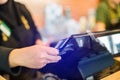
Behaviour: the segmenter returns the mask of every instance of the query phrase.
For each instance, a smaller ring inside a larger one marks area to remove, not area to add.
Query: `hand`
[[[45,43],[39,39],[37,39],[35,43],[36,45],[40,45],[49,46],[50,42],[51,41],[49,41]]]
[[[11,67],[22,66],[30,68],[34,68],[39,69],[43,67],[47,64],[49,63],[53,63],[58,62],[61,58],[62,57],[58,56],[58,50],[54,48],[49,47],[41,45],[36,45],[32,46],[24,48],[19,49],[15,49],[12,51],[11,52],[9,56],[9,63]]]
[[[105,23],[104,23],[100,21],[98,22],[97,22],[95,26],[91,29],[92,32],[101,31],[105,31],[106,29]]]
[[[38,38],[35,42],[36,45],[44,45],[44,43],[39,39]]]

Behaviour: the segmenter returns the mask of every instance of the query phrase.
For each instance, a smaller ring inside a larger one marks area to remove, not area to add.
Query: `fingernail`
[[[59,60],[61,60],[61,57],[59,55]]]

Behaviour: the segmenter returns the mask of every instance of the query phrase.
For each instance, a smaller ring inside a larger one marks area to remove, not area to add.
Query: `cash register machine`
[[[96,53],[93,57],[92,55],[94,54],[92,53],[86,57],[88,58],[86,59],[84,59],[80,61],[79,62],[78,68],[83,78],[84,79],[86,80],[92,77],[88,77],[91,76],[100,71],[101,71],[106,68],[109,67],[114,63],[113,56],[117,56],[115,55],[119,56],[120,54],[119,55],[120,51],[120,30],[112,30],[114,31],[109,31],[97,33],[93,33],[93,35],[97,37],[93,38],[97,40],[95,41],[98,42],[99,46],[100,45],[102,46],[98,48],[107,48],[103,50],[98,51],[100,50],[97,50],[94,48],[97,52]],[[92,43],[93,45],[96,44],[95,42]],[[94,80],[93,78],[91,79],[90,80]],[[97,46],[96,47],[97,49]]]
[[[120,30],[115,30],[111,31],[106,31],[93,33],[89,32],[82,34],[76,34],[72,35],[69,37],[65,39],[63,39],[59,41],[55,44],[54,45],[54,46],[52,44],[52,47],[54,47],[60,51],[59,55],[62,56],[68,54],[72,54],[77,55],[73,53],[76,53],[77,50],[79,54],[80,52],[78,64],[77,68],[78,66],[78,71],[79,71],[82,77],[82,80],[94,80],[93,78],[91,79],[88,77],[95,76],[93,75],[100,71],[104,69],[113,65],[114,61],[113,56],[116,55],[120,55],[117,53],[120,53]],[[82,50],[83,51],[87,51],[87,52],[83,54]]]

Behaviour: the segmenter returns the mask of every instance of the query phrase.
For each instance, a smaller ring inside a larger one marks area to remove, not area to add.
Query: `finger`
[[[45,43],[43,43],[47,46],[50,46],[51,41],[50,40],[48,41]]]
[[[59,61],[48,61],[47,64],[52,63],[57,63]]]
[[[58,56],[59,52],[57,49],[51,47],[47,47],[46,52],[47,54],[56,56],[57,54]]]
[[[62,57],[58,56],[46,55],[46,59],[51,62],[55,62],[61,60],[61,58]]]

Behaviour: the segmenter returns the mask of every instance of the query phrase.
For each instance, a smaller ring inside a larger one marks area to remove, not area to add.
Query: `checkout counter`
[[[119,69],[119,70],[118,70],[111,74],[99,80],[120,80],[120,70],[120,66],[117,65]],[[118,62],[119,62],[120,65],[120,56],[116,56],[118,57],[114,57],[114,60]]]

